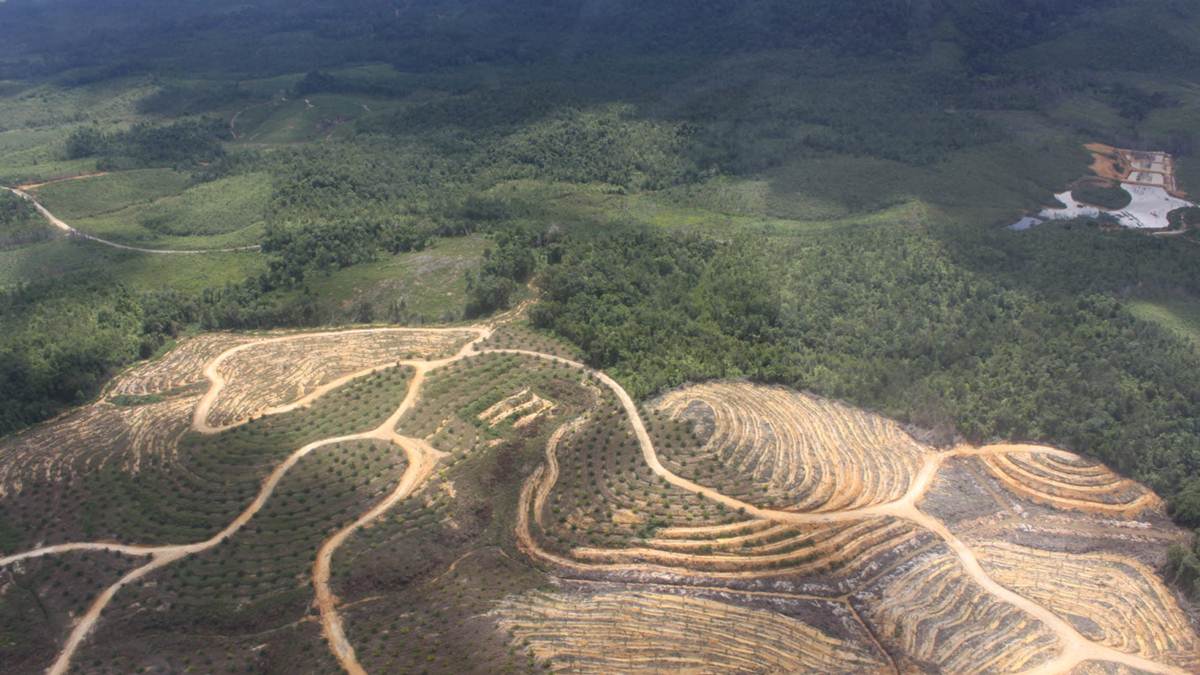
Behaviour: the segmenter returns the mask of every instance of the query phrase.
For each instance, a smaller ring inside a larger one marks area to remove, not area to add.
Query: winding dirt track
[[[304,456],[324,446],[353,440],[372,439],[394,443],[405,451],[409,465],[393,492],[321,544],[313,568],[314,591],[325,636],[335,657],[348,673],[365,673],[345,635],[330,581],[333,554],[348,537],[421,487],[444,455],[422,440],[396,434],[396,423],[417,401],[427,373],[473,355],[486,353],[522,355],[562,364],[594,377],[614,394],[630,419],[648,468],[668,483],[757,518],[784,523],[814,524],[888,516],[907,520],[940,537],[959,560],[965,572],[988,593],[1042,621],[1058,637],[1063,648],[1057,657],[1029,671],[1035,673],[1066,673],[1084,661],[1107,661],[1154,673],[1180,673],[1177,668],[1105,647],[1083,637],[1072,625],[1047,608],[999,584],[984,571],[973,551],[941,522],[918,509],[917,504],[930,487],[946,459],[959,456],[1033,452],[1073,458],[1071,453],[1041,446],[999,445],[976,448],[965,446],[929,456],[901,499],[869,507],[836,512],[804,513],[760,508],[676,475],[662,465],[634,401],[617,381],[576,361],[544,353],[517,349],[479,349],[479,344],[488,338],[499,323],[519,313],[519,309],[486,325],[452,328],[382,328],[271,337],[233,347],[211,360],[203,372],[211,385],[194,411],[192,429],[200,433],[213,434],[245,422],[219,427],[208,424],[207,417],[226,382],[217,369],[230,356],[255,345],[318,335],[390,331],[475,333],[454,356],[442,359],[398,361],[415,371],[403,402],[383,424],[370,431],[317,441],[295,451],[274,469],[264,481],[256,498],[223,530],[205,541],[184,545],[142,546],[105,542],[71,543],[45,547],[0,558],[0,566],[35,557],[82,550],[100,550],[151,558],[103,591],[75,624],[49,673],[66,673],[73,656],[116,593],[125,585],[183,558],[212,548],[238,531],[263,507],[282,478]],[[289,404],[265,410],[262,414],[276,414],[301,407],[348,381],[396,364],[390,363],[342,377]],[[521,504],[534,502],[533,489],[548,490],[557,473],[554,466],[539,468],[522,489]],[[553,452],[574,421],[568,421],[551,439],[547,464],[553,465]],[[529,508],[522,508],[517,522],[518,535],[528,531]],[[542,558],[571,568],[582,564],[538,551]],[[518,538],[526,550],[531,542],[525,535]]]
[[[213,253],[225,253],[245,251],[255,251],[260,249],[260,245],[210,249],[154,249],[125,245],[82,232],[55,216],[23,188],[1,187],[13,194],[30,202],[43,217],[56,228],[63,231],[70,237],[84,239],[117,249],[136,252],[154,254],[187,255]],[[43,183],[25,187],[29,190],[49,183]],[[91,177],[105,174],[90,174],[82,177]]]
[[[244,424],[247,420],[241,420],[227,425],[213,426],[207,421],[212,408],[226,384],[226,380],[219,370],[221,365],[236,354],[251,348],[298,339],[338,335],[353,335],[387,333],[473,333],[477,336],[455,356],[439,361],[401,361],[397,363],[415,368],[421,376],[429,369],[439,367],[471,354],[476,344],[491,335],[492,327],[473,326],[460,328],[427,328],[397,327],[373,328],[291,334],[244,343],[221,353],[206,365],[202,374],[210,381],[210,386],[194,410],[192,428],[201,434],[216,434]],[[293,402],[259,411],[258,415],[274,415],[305,407],[328,392],[354,380],[395,365],[395,363],[387,363],[348,374],[318,387],[303,397]]]

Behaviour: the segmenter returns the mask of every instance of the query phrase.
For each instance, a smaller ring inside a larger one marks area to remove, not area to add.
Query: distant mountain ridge
[[[351,61],[386,61],[406,69],[424,69],[478,62],[525,62],[551,58],[571,60],[598,54],[659,53],[721,54],[768,49],[824,47],[843,53],[863,55],[922,51],[934,40],[953,42],[979,62],[1089,22],[1089,18],[1112,7],[1137,12],[1156,24],[1155,16],[1200,17],[1195,0],[1170,0],[1150,6],[1131,0],[871,0],[850,3],[842,0],[755,0],[733,3],[714,0],[661,0],[652,4],[625,0],[438,0],[403,3],[392,0],[262,0],[254,3],[243,0],[114,0],[102,3],[79,0],[11,0],[0,6],[0,67],[46,75],[96,63],[99,54],[132,69],[167,65],[201,41],[209,43],[216,68],[270,68],[285,56],[293,70],[297,58],[316,68]],[[305,32],[329,48],[314,53],[296,49],[289,36]]]

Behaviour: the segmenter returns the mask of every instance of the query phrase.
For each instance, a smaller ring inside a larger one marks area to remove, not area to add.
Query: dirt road
[[[938,520],[919,510],[916,505],[932,485],[943,463],[955,456],[1037,452],[1072,459],[1071,453],[1048,447],[1024,445],[999,445],[980,448],[966,446],[929,456],[903,497],[893,502],[865,508],[838,512],[800,513],[759,508],[678,476],[664,467],[659,460],[652,441],[633,400],[620,384],[602,372],[593,370],[582,364],[560,357],[523,350],[489,350],[494,352],[521,354],[549,360],[583,370],[594,376],[612,391],[628,415],[648,466],[657,475],[671,484],[757,518],[797,524],[823,523],[881,516],[892,516],[912,522],[939,536],[959,560],[965,572],[987,592],[1042,621],[1059,639],[1065,648],[1057,658],[1030,671],[1034,673],[1066,673],[1082,662],[1092,660],[1119,663],[1141,671],[1156,673],[1184,673],[1180,669],[1115,650],[1088,640],[1068,622],[1043,606],[1004,587],[992,579],[980,565],[973,551]]]
[[[104,542],[71,543],[39,548],[0,559],[0,566],[30,558],[81,550],[103,550],[150,557],[149,561],[104,590],[75,624],[49,673],[65,673],[74,655],[117,592],[126,585],[180,559],[210,549],[236,533],[260,511],[286,473],[306,455],[328,445],[362,439],[384,440],[395,444],[405,451],[409,465],[393,491],[352,523],[338,531],[321,545],[312,570],[314,593],[321,616],[322,629],[339,664],[349,673],[365,673],[346,637],[334,594],[329,584],[333,556],[344,541],[423,486],[444,455],[423,440],[398,435],[394,428],[403,415],[416,404],[428,373],[471,356],[484,353],[521,355],[563,364],[595,378],[616,397],[629,418],[647,466],[668,483],[756,518],[783,523],[813,524],[889,516],[909,521],[938,536],[958,559],[963,569],[984,591],[1038,619],[1057,636],[1063,648],[1057,657],[1031,670],[1036,673],[1066,673],[1084,661],[1106,661],[1153,673],[1180,673],[1179,669],[1103,646],[1083,637],[1071,624],[1047,608],[999,584],[984,571],[973,551],[941,522],[917,508],[947,459],[958,456],[1015,453],[1046,453],[1069,459],[1075,456],[1054,448],[1020,445],[1001,445],[978,448],[965,446],[929,455],[901,498],[880,505],[837,512],[803,513],[760,508],[679,476],[664,468],[636,405],[621,385],[604,373],[560,356],[519,349],[478,349],[494,330],[496,323],[456,328],[375,328],[269,337],[232,347],[209,361],[203,372],[211,385],[193,412],[192,429],[210,435],[243,423],[220,427],[211,426],[206,419],[227,381],[218,368],[232,355],[256,345],[320,335],[391,331],[471,332],[476,335],[454,355],[440,360],[407,360],[398,363],[416,370],[404,400],[383,424],[370,431],[316,441],[294,451],[268,475],[254,500],[223,530],[205,541],[185,545],[141,546]],[[288,404],[267,409],[260,414],[276,414],[301,407],[349,381],[396,364],[388,363],[339,378]],[[527,505],[545,498],[532,492],[549,489],[557,475],[557,466],[540,467],[522,489],[521,503]],[[518,516],[517,531],[524,550],[533,542],[528,533],[530,508],[524,508]],[[544,560],[568,567],[590,566],[575,561],[537,551]],[[553,437],[547,465],[554,465],[553,452],[568,427],[564,426]]]
[[[47,209],[30,194],[22,188],[2,187],[6,190],[30,202],[43,217],[56,228],[64,232],[70,237],[88,240],[116,249],[152,254],[188,255],[214,253],[225,253],[245,251],[255,251],[261,249],[259,245],[226,248],[186,250],[182,249],[154,249],[125,245],[88,234],[80,231],[58,218]],[[31,189],[45,184],[27,186],[26,190]]]

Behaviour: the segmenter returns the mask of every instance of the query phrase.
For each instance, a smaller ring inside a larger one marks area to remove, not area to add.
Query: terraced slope
[[[227,428],[256,414],[280,412],[363,374],[405,360],[449,355],[472,336],[469,332],[372,329],[342,333],[292,336],[248,343],[224,352],[206,367],[205,375],[218,384],[196,409],[196,426],[205,430]]]
[[[570,350],[520,326],[519,310],[492,324],[448,329],[381,328],[316,334],[201,336],[117,379],[99,402],[0,443],[0,621],[28,616],[29,595],[53,597],[54,575],[23,583],[31,571],[84,555],[101,563],[25,642],[38,646],[7,652],[31,670],[98,672],[175,671],[519,672],[545,669],[596,672],[1195,672],[1200,646],[1192,613],[1155,574],[1169,543],[1179,538],[1154,494],[1094,463],[1054,448],[1008,445],[941,450],[921,445],[888,420],[800,392],[722,381],[678,390],[642,409],[612,378],[569,359]]]
[[[989,540],[976,546],[985,569],[1000,583],[1036,600],[1071,620],[1085,636],[1114,649],[1173,664],[1192,672],[1200,670],[1200,643],[1185,614],[1153,570],[1138,562],[1122,556],[1105,553],[1094,553],[1066,556],[1047,551]]]
[[[710,459],[723,466],[726,472],[766,489],[757,506],[799,511],[836,511],[880,504],[901,498],[930,450],[915,442],[893,422],[837,403],[781,388],[767,388],[739,382],[715,382],[667,394],[656,407],[674,418],[692,421],[706,439],[703,445],[687,464]]]
[[[785,615],[767,610],[753,609],[700,598],[640,592],[623,592],[586,595],[532,593],[503,602],[494,612],[502,629],[510,630],[516,643],[528,646],[539,660],[564,665],[573,672],[659,672],[666,670],[702,673],[754,672],[835,672],[854,673],[882,671],[885,665],[880,656],[853,639],[839,639]]]
[[[1130,480],[1121,478],[1105,466],[1079,458],[1059,456],[1043,453],[1013,452],[990,455],[982,459],[989,471],[1009,489],[1021,495],[1057,508],[1103,514],[1124,515],[1136,515],[1147,508],[1162,508],[1161,500],[1150,491]]]

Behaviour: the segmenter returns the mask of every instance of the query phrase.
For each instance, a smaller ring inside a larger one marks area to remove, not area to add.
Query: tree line
[[[19,246],[48,239],[53,236],[53,232],[45,226],[35,208],[27,201],[5,190],[0,190],[0,250],[11,247]]]
[[[223,122],[215,118],[185,120],[163,125],[139,123],[126,130],[107,132],[93,126],[83,126],[75,129],[68,137],[65,144],[66,159],[97,158],[97,166],[102,170],[111,170],[156,167],[190,167],[218,160],[226,155],[221,143],[222,137],[227,131]]]
[[[531,310],[534,323],[580,345],[591,365],[609,370],[640,398],[692,381],[734,377],[785,385],[852,402],[935,431],[946,441],[958,435],[977,443],[1001,439],[1046,443],[1090,455],[1147,484],[1166,497],[1180,522],[1200,526],[1200,384],[1193,375],[1200,366],[1197,350],[1155,325],[1135,320],[1109,292],[1047,293],[963,267],[950,249],[923,228],[859,227],[814,241],[736,239],[723,242],[632,227],[594,235],[573,234],[560,263],[549,266],[538,280],[545,299]],[[1068,255],[1087,256],[1083,247]]]

